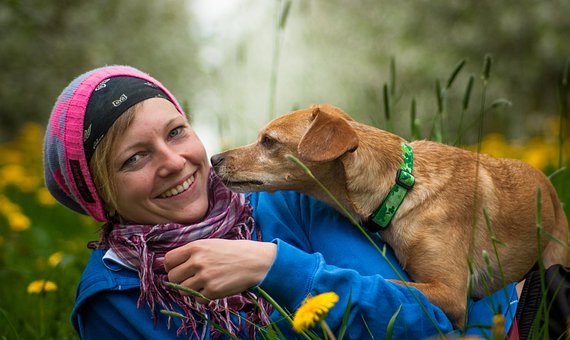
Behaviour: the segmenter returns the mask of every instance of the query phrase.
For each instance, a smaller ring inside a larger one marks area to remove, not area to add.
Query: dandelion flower
[[[20,212],[20,207],[12,202],[4,195],[0,195],[0,211],[5,214],[7,215]]]
[[[12,164],[4,166],[0,169],[0,173],[2,176],[4,181],[8,182],[6,183],[16,184],[16,185],[21,182],[21,181],[25,176],[25,172],[23,167],[19,165]]]
[[[296,310],[293,320],[293,328],[300,333],[314,326],[318,323],[324,320],[327,315],[329,310],[335,305],[339,298],[337,294],[333,292],[329,292],[321,294],[306,299],[302,305]]]
[[[57,203],[55,199],[48,190],[47,188],[43,187],[39,189],[38,190],[36,194],[37,199],[40,204],[46,206],[52,206],[56,204]]]
[[[493,339],[504,339],[505,337],[505,319],[504,315],[500,314],[497,314],[493,316],[493,322],[492,329]]]
[[[30,283],[27,288],[27,293],[30,294],[39,294],[43,292],[57,291],[57,286],[54,282],[50,281],[42,280],[37,280]]]
[[[29,228],[30,226],[30,221],[28,217],[20,213],[12,213],[7,216],[9,224],[11,229],[15,231],[23,231]]]
[[[48,264],[52,267],[56,267],[62,260],[64,256],[64,253],[60,251],[54,253],[48,257]]]

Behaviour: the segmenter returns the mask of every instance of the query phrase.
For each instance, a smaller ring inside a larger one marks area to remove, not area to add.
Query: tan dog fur
[[[457,326],[462,324],[466,306],[468,271],[467,257],[472,247],[474,270],[472,296],[480,298],[489,294],[482,281],[487,280],[492,293],[503,286],[499,268],[482,211],[486,210],[497,239],[506,243],[506,247],[499,246],[499,257],[504,273],[505,282],[519,281],[537,260],[536,204],[537,188],[542,192],[542,223],[545,230],[564,243],[568,243],[568,223],[554,188],[544,174],[527,164],[517,160],[496,158],[429,141],[413,141],[415,186],[407,195],[389,227],[381,232],[382,238],[391,246],[402,265],[415,283],[408,283],[424,293],[428,299],[441,308]],[[214,169],[230,189],[241,192],[256,191],[297,190],[337,207],[314,181],[285,156],[289,154],[298,157],[350,212],[362,221],[366,221],[383,200],[394,184],[396,172],[403,160],[400,144],[406,140],[396,135],[355,121],[338,108],[328,105],[316,105],[309,108],[291,112],[271,122],[261,130],[255,143],[227,151],[211,158]],[[546,266],[556,263],[569,264],[570,258],[568,249],[544,236],[542,240],[544,261]],[[494,273],[490,281],[482,253],[483,249],[489,253]]]

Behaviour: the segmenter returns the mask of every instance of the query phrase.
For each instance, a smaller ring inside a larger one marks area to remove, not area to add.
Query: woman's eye
[[[143,156],[139,154],[135,154],[129,158],[123,163],[123,167],[125,167],[133,164],[140,160],[142,157]]]
[[[183,127],[181,126],[174,129],[169,132],[168,137],[171,138],[178,136],[182,131]]]

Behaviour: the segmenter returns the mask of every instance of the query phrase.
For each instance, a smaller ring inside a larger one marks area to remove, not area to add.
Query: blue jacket
[[[307,196],[293,192],[254,193],[249,197],[257,227],[261,228],[263,240],[277,243],[277,251],[275,260],[266,276],[259,286],[287,311],[295,311],[308,294],[314,295],[334,290],[341,299],[329,312],[326,321],[333,331],[340,329],[349,298],[351,303],[345,339],[362,339],[371,338],[370,333],[376,338],[384,338],[390,319],[400,308],[393,331],[392,339],[420,339],[435,335],[439,332],[447,334],[453,331],[452,326],[441,310],[429,302],[419,291],[384,280],[400,278],[387,260],[391,262],[399,274],[408,279],[390,249],[386,248],[385,258],[360,231],[332,208]],[[133,339],[144,338],[153,339],[175,338],[178,324],[176,319],[168,329],[167,317],[159,313],[155,324],[151,319],[152,314],[147,306],[136,308],[140,292],[138,274],[118,264],[102,260],[105,251],[95,249],[79,283],[76,302],[72,315],[73,325],[82,339]],[[510,328],[517,304],[515,284],[510,284],[506,288],[478,301],[469,303],[469,334],[488,335],[493,313],[499,304],[506,316],[506,330]],[[287,338],[293,338],[297,335],[275,310],[272,317]],[[370,236],[382,250],[385,245],[376,234]]]

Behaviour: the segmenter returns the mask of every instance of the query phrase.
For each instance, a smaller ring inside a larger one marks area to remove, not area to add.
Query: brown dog
[[[544,174],[527,164],[516,160],[494,158],[430,141],[415,141],[408,143],[413,148],[413,170],[415,184],[408,192],[388,227],[380,230],[382,238],[391,245],[398,259],[415,283],[408,283],[424,293],[432,302],[440,307],[458,327],[462,324],[466,307],[468,272],[468,256],[472,253],[473,283],[471,295],[478,298],[488,295],[484,282],[488,284],[491,292],[500,289],[504,283],[520,280],[538,259],[536,221],[537,189],[541,189],[543,229],[564,243],[568,243],[568,223],[554,188]],[[230,189],[240,192],[257,191],[294,190],[313,196],[336,207],[315,181],[285,156],[291,154],[301,160],[344,206],[354,216],[364,223],[370,223],[370,217],[381,204],[395,183],[396,173],[404,162],[401,144],[406,142],[403,138],[385,131],[356,122],[338,108],[328,105],[316,105],[309,108],[292,112],[274,120],[261,130],[255,143],[213,156],[211,160],[216,172]],[[569,264],[570,258],[568,248],[543,236],[541,241],[545,266],[556,263]],[[498,247],[499,260],[504,271],[503,281],[482,209],[487,213],[494,236],[507,245]],[[488,251],[493,273],[490,279],[482,250]]]

